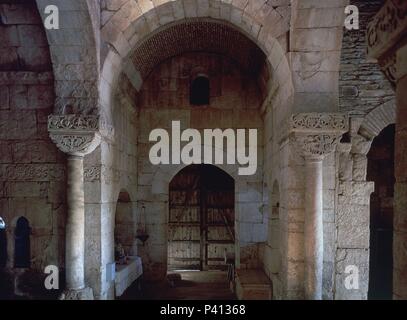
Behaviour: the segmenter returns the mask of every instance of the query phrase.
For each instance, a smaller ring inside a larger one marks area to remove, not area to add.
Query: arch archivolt
[[[390,124],[395,124],[396,120],[396,104],[394,100],[391,100],[379,106],[370,112],[364,119],[361,125],[359,130],[359,134],[368,139],[371,140],[380,134],[380,132]]]
[[[94,6],[89,7],[90,1],[77,1],[55,0],[52,4],[58,6],[60,19],[59,29],[45,30],[48,39],[54,72],[55,84],[55,100],[54,113],[59,114],[69,113],[86,114],[97,114],[99,107],[98,97],[99,93],[99,57],[96,38],[98,24],[94,12]],[[50,4],[48,1],[36,0],[37,6],[44,21],[46,17],[45,8]]]
[[[281,93],[287,96],[292,94],[293,89],[289,64],[285,51],[277,38],[289,31],[289,10],[284,10],[280,13],[268,3],[262,0],[248,1],[238,1],[229,3],[224,1],[209,1],[205,0],[197,2],[176,0],[177,1],[128,1],[120,7],[114,6],[114,2],[107,1],[106,7],[102,9],[102,17],[105,9],[111,15],[102,22],[101,32],[102,38],[110,49],[106,55],[103,64],[100,87],[101,101],[105,115],[109,120],[113,108],[112,103],[120,73],[124,70],[135,88],[139,90],[143,81],[140,72],[129,57],[134,50],[150,37],[164,30],[169,26],[179,24],[191,19],[212,19],[212,21],[221,22],[237,30],[257,45],[266,55],[273,81]]]
[[[216,0],[155,0],[119,1],[107,0],[101,3],[100,12],[100,25],[96,6],[90,1],[66,1],[59,0],[55,1],[63,17],[59,30],[47,30],[56,83],[55,113],[71,113],[94,114],[101,113],[110,124],[113,101],[119,76],[124,69],[137,90],[143,82],[138,71],[128,58],[130,53],[148,37],[159,32],[167,25],[180,23],[189,19],[214,19],[231,25],[254,42],[266,55],[272,77],[265,105],[272,99],[275,103],[296,103],[300,101],[293,96],[294,92],[318,95],[324,92],[335,92],[334,84],[337,78],[340,47],[344,14],[343,9],[347,2],[333,5],[319,5],[310,0],[300,1],[280,1],[276,3],[263,0],[222,1]],[[48,3],[41,0],[36,0],[41,16],[45,18],[44,10]],[[324,79],[322,87],[316,88],[314,84]]]
[[[389,125],[395,123],[396,113],[394,101],[389,101],[374,109],[363,118],[359,119],[355,118],[351,120],[350,143],[341,143],[338,150],[339,156],[339,184],[337,214],[337,249],[340,254],[345,254],[350,255],[354,252],[363,253],[358,257],[357,262],[359,265],[363,266],[364,270],[362,281],[368,284],[369,272],[370,226],[370,201],[371,195],[375,188],[375,183],[367,180],[367,174],[368,160],[367,155],[370,151],[373,140],[379,135],[381,131]],[[367,286],[360,291],[363,298],[367,298]],[[349,262],[346,256],[344,264],[337,264],[338,270],[342,270],[344,265]],[[345,298],[341,292],[337,298]],[[354,221],[358,221],[357,225]]]

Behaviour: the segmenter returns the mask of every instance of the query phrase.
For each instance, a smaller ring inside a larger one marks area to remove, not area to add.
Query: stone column
[[[83,160],[85,155],[93,152],[100,143],[99,126],[99,118],[95,116],[63,115],[51,115],[48,120],[48,130],[52,140],[60,150],[68,155],[67,162],[67,206],[68,208],[66,226],[66,252],[65,257],[66,289],[60,299],[75,300],[93,299],[93,293],[91,288],[87,288],[85,284],[84,269],[85,225],[84,196],[84,179]]]
[[[306,265],[305,284],[305,298],[313,300],[320,300],[322,297],[322,284],[323,250],[323,201],[322,196],[323,192],[322,183],[322,158],[305,158],[306,179],[305,186],[305,218],[305,223],[304,238],[306,239],[305,246],[305,261]]]
[[[67,196],[68,210],[66,228],[66,278],[67,288],[75,290],[83,289],[85,287],[84,278],[84,224],[85,220],[84,211],[84,197],[83,174],[83,157],[79,156],[69,155],[67,161]]]
[[[290,125],[291,139],[296,150],[305,160],[305,214],[304,237],[305,267],[305,280],[304,284],[305,298],[311,300],[322,300],[323,264],[323,160],[326,155],[334,151],[340,139],[342,134],[348,130],[348,119],[346,115],[338,114],[304,113],[292,115]]]
[[[393,262],[393,299],[407,299],[407,155],[407,44],[406,40],[407,28],[407,1],[399,0],[388,0],[372,20],[368,27],[367,37],[368,47],[368,56],[373,59],[377,60],[384,73],[395,89],[396,93],[396,102],[397,106],[395,148],[395,175],[396,181],[395,186],[394,209]]]

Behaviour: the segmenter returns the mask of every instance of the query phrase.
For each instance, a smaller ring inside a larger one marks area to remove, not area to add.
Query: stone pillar
[[[370,23],[368,27],[367,37],[368,47],[368,56],[373,59],[377,60],[383,71],[386,76],[392,84],[396,92],[396,102],[397,106],[395,148],[395,173],[394,222],[393,249],[393,299],[407,299],[407,155],[407,45],[406,39],[407,29],[407,1],[395,0],[388,0]]]
[[[68,208],[66,226],[66,252],[65,257],[66,289],[61,298],[67,300],[82,300],[93,299],[93,294],[92,289],[86,287],[84,273],[85,222],[84,199],[84,179],[83,160],[85,155],[93,152],[100,143],[99,126],[99,118],[96,116],[90,116],[68,115],[64,116],[56,115],[51,115],[48,120],[48,130],[52,140],[60,150],[68,155],[67,164],[67,204]]]
[[[305,298],[311,300],[322,300],[323,264],[323,160],[326,155],[334,151],[340,139],[342,134],[348,131],[348,118],[345,114],[303,113],[293,115],[290,122],[290,138],[296,151],[305,158],[305,220],[304,241],[305,263],[305,280],[304,284]]]
[[[312,300],[320,300],[322,297],[323,248],[323,201],[322,196],[323,192],[322,183],[322,158],[311,158],[305,158],[306,181],[305,182],[305,206],[306,210],[305,215],[305,228],[304,232],[305,244],[305,263],[306,267],[305,274],[305,298]]]
[[[83,157],[79,156],[69,155],[67,161],[67,196],[68,210],[66,228],[66,280],[67,288],[75,290],[83,289],[85,287],[84,276],[84,222],[85,218],[84,213],[84,195],[83,172]]]

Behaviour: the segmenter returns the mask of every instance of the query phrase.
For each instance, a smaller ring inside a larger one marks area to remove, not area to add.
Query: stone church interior
[[[0,300],[202,300],[406,300],[407,292],[407,1],[393,0],[0,0]],[[243,174],[246,160],[252,156],[257,160],[254,174]],[[155,144],[162,146],[152,159]],[[170,163],[154,162],[168,158]]]

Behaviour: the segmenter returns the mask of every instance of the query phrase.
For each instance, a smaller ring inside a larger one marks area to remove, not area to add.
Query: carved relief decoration
[[[99,129],[99,117],[97,116],[68,115],[50,115],[48,122],[48,131],[57,130],[93,130],[95,131]]]
[[[64,165],[58,164],[5,164],[0,166],[0,180],[15,181],[63,181],[65,178],[65,169]]]
[[[96,147],[100,144],[99,123],[99,116],[65,115],[50,115],[48,119],[48,129],[51,139],[62,152],[72,155],[83,156],[94,151]]]
[[[395,45],[396,45],[400,37],[402,37],[407,25],[407,1],[403,0],[388,0],[369,24],[367,30],[368,54],[370,57],[378,59]]]
[[[123,178],[124,174],[124,172],[120,170],[114,168],[110,168],[102,165],[103,166],[96,166],[86,167],[84,170],[84,177],[85,181],[91,182],[96,181],[102,181],[107,184],[110,184],[118,182]]]
[[[368,54],[369,57],[377,59],[383,72],[394,88],[396,87],[397,73],[397,61],[396,52],[404,37],[407,29],[407,1],[403,0],[388,0],[381,9],[374,17],[368,26],[367,32]]]
[[[288,127],[289,127],[289,136],[294,145],[295,150],[308,159],[315,159],[322,160],[324,156],[334,151],[341,138],[342,134],[349,130],[349,122],[347,114],[337,113],[299,113],[291,116]]]
[[[88,154],[87,150],[91,147],[94,137],[90,135],[86,136],[74,135],[51,135],[52,140],[62,152],[69,154]]]
[[[303,156],[308,159],[313,159],[322,160],[324,156],[334,151],[336,147],[339,142],[341,137],[335,134],[330,135],[328,134],[308,134],[306,135],[295,135],[293,138],[294,145],[296,150]]]
[[[346,115],[338,113],[299,113],[291,116],[290,127],[292,131],[297,131],[301,130],[308,131],[318,130],[339,131],[347,131],[348,125],[348,118]]]
[[[91,166],[93,167],[88,167],[84,168],[84,180],[90,182],[96,181],[100,181],[101,171],[101,167],[99,166]]]

